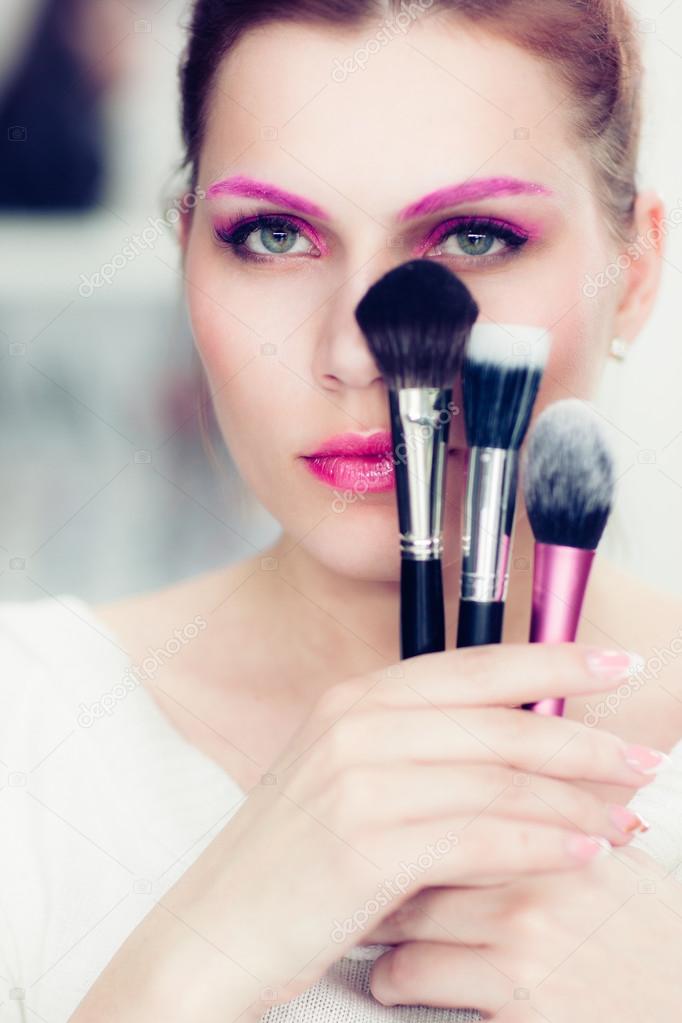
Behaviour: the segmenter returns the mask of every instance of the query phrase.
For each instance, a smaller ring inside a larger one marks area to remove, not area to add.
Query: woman
[[[194,333],[223,435],[246,482],[282,524],[282,536],[268,551],[162,590],[91,609],[68,594],[56,605],[4,609],[16,661],[48,640],[71,699],[82,702],[77,758],[69,735],[47,761],[52,788],[39,801],[82,837],[56,855],[35,827],[34,873],[53,855],[38,912],[52,923],[65,878],[77,873],[87,902],[103,886],[101,858],[84,866],[83,837],[139,881],[144,907],[111,891],[73,947],[98,949],[48,1000],[32,1001],[62,960],[34,960],[37,980],[20,988],[34,1012],[68,1008],[72,1022],[165,1020],[389,1020],[389,1004],[432,1006],[419,1020],[478,1019],[460,1004],[510,1019],[534,1013],[532,1000],[512,995],[540,981],[521,969],[500,999],[481,970],[461,984],[459,935],[473,948],[501,942],[543,973],[548,940],[529,950],[520,904],[534,899],[545,931],[566,892],[591,896],[568,939],[583,933],[595,893],[615,889],[612,872],[626,863],[650,873],[654,863],[626,847],[647,825],[626,803],[638,791],[641,806],[665,779],[665,754],[682,733],[682,685],[668,668],[662,689],[641,686],[598,728],[582,721],[588,709],[627,682],[638,659],[678,632],[679,606],[602,562],[594,574],[579,645],[544,648],[527,646],[532,539],[526,521],[518,524],[504,648],[446,652],[399,663],[397,609],[399,571],[394,495],[360,488],[340,495],[311,472],[311,460],[333,436],[387,431],[386,391],[351,314],[369,285],[391,266],[416,254],[442,260],[466,281],[487,319],[552,325],[553,347],[538,409],[569,394],[589,398],[608,357],[633,341],[652,308],[660,275],[662,203],[635,187],[639,107],[639,60],[626,6],[613,2],[424,2],[392,10],[365,0],[198,0],[182,75],[184,133],[191,179],[181,233],[187,296]],[[456,420],[448,477],[446,598],[449,624],[456,620],[458,532],[464,438]],[[26,912],[27,884],[9,907],[5,975],[34,950],[37,921]],[[582,283],[610,266],[633,238],[653,233],[658,240],[610,286],[587,298]],[[56,689],[36,678],[7,732],[27,736]],[[129,694],[104,686],[129,664],[142,665],[152,649],[161,665]],[[566,719],[545,719],[514,708],[546,695],[568,695]],[[570,990],[555,1003],[590,1019],[590,1000]],[[438,899],[439,928],[416,925],[428,899]],[[600,975],[616,964],[620,949],[604,947]],[[509,906],[507,929],[494,924],[492,905]],[[216,814],[202,833],[197,822],[212,798]],[[660,986],[661,1012],[677,998],[669,984]],[[36,812],[36,800],[16,800],[23,813]],[[657,919],[662,946],[671,932]]]

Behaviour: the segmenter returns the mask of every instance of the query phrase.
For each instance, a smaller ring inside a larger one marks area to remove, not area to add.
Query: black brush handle
[[[488,603],[464,600],[460,601],[458,627],[457,644],[458,648],[501,643],[502,639],[504,611],[505,605],[502,601]]]
[[[401,566],[401,659],[445,650],[445,616],[444,612],[442,566],[441,560],[418,561],[403,559]]]

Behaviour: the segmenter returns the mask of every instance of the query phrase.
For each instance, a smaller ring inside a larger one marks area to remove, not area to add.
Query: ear
[[[654,190],[638,193],[635,210],[635,237],[622,255],[626,260],[625,286],[615,315],[614,328],[615,335],[627,342],[633,342],[648,319],[658,293],[662,270],[665,235],[669,226],[665,217],[665,207],[659,195]]]

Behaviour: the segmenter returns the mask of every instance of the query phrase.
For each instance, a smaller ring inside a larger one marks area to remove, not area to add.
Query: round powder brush
[[[478,313],[477,305],[464,283],[442,264],[428,259],[415,259],[393,269],[372,285],[354,313],[388,389],[400,538],[401,568],[401,659],[446,649],[442,575],[443,519],[449,428],[454,409],[452,401],[454,382],[459,373],[467,340]]]
[[[613,458],[598,422],[588,406],[575,398],[551,404],[538,418],[530,433],[524,465],[523,488],[528,516],[535,539],[535,552],[530,642],[574,642],[594,557],[612,511],[615,483]],[[539,713],[559,715],[563,713],[564,699],[550,698],[526,707]]]

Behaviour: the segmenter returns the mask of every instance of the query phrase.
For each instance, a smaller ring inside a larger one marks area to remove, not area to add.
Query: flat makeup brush
[[[426,259],[414,259],[391,270],[371,287],[355,309],[355,316],[388,389],[400,535],[401,575],[400,630],[402,659],[445,649],[445,624],[442,577],[443,521],[449,430],[453,412],[452,395],[471,328],[478,315],[478,308],[466,285],[442,264]]]
[[[519,450],[526,434],[544,371],[551,340],[548,331],[539,326],[481,323],[473,327],[463,363],[462,388],[467,441],[470,449],[464,510],[461,584],[457,646],[464,647],[501,642],[509,571],[508,561],[512,542],[518,475]]]
[[[540,643],[574,642],[593,561],[612,509],[615,483],[613,458],[595,416],[584,403],[575,398],[551,404],[538,418],[530,434],[524,465],[523,488],[528,516],[535,539],[535,551],[530,641]],[[549,698],[523,707],[545,715],[563,715],[564,699]]]

